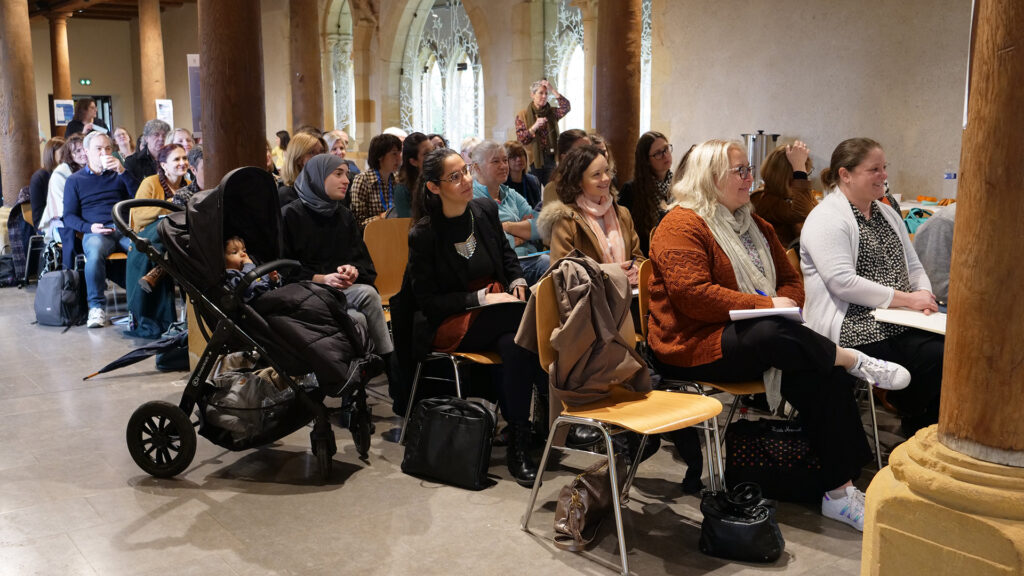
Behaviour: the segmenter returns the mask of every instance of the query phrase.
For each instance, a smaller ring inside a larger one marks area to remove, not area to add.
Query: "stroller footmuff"
[[[296,261],[280,260],[280,212],[274,178],[260,168],[246,167],[229,172],[216,188],[193,195],[185,210],[166,202],[151,200],[127,200],[114,206],[115,225],[148,257],[167,272],[189,296],[207,344],[188,381],[179,403],[149,402],[138,408],[128,423],[126,438],[132,458],[148,474],[167,478],[183,472],[193,460],[196,447],[196,433],[229,450],[242,450],[274,442],[312,422],[311,442],[324,482],[329,478],[336,444],[324,400],[325,396],[344,396],[354,410],[351,428],[360,457],[368,456],[371,423],[364,385],[383,370],[383,362],[374,353],[365,329],[348,316],[343,292],[307,281],[282,286],[245,302],[242,297],[251,282],[271,272],[300,266]],[[226,284],[224,240],[237,236],[244,240],[249,254],[260,264],[233,289]],[[157,226],[165,250],[161,251],[134,233],[127,224],[129,209],[153,205],[171,211]],[[244,366],[225,369],[224,358],[237,358],[240,352],[248,359]]]

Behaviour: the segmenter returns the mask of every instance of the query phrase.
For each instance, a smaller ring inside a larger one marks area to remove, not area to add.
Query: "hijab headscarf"
[[[328,197],[324,187],[325,179],[345,162],[342,159],[329,153],[325,153],[313,157],[305,164],[294,185],[297,194],[301,202],[310,210],[322,216],[328,217],[334,215],[341,203]]]

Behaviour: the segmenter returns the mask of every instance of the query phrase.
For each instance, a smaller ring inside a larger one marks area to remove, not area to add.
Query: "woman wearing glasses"
[[[763,379],[771,409],[778,408],[783,398],[796,408],[822,466],[822,514],[863,530],[864,495],[852,485],[871,456],[852,390],[857,377],[885,389],[906,388],[910,375],[899,365],[874,359],[853,349],[842,348],[800,323],[775,316],[732,322],[729,310],[801,306],[804,295],[800,277],[788,262],[783,248],[770,225],[752,213],[748,197],[752,176],[744,147],[736,141],[709,140],[691,152],[684,177],[672,190],[679,204],[668,213],[656,230],[651,242],[652,278],[648,343],[655,354],[657,371],[671,378],[728,382]]]
[[[807,219],[801,241],[801,263],[807,291],[806,317],[809,326],[840,345],[858,349],[865,353],[905,364],[913,378],[913,386],[886,396],[901,414],[901,430],[908,438],[920,428],[937,423],[943,359],[944,337],[916,329],[876,321],[872,313],[877,308],[903,307],[929,314],[939,309],[929,279],[914,249],[898,212],[882,203],[887,175],[885,154],[878,142],[865,138],[855,138],[841,142],[832,154],[829,168],[823,175],[823,181],[830,191]]]
[[[614,176],[605,157],[598,148],[590,144],[571,150],[556,167],[552,182],[556,186],[559,200],[545,204],[538,221],[538,230],[550,247],[550,261],[556,262],[574,249],[601,263],[616,263],[621,265],[633,286],[637,286],[640,261],[644,259],[629,211],[618,205],[611,191],[611,184]]]
[[[531,487],[538,469],[528,453],[530,434],[529,413],[534,384],[547,384],[539,374],[538,356],[513,343],[524,310],[527,287],[517,256],[507,240],[499,221],[497,204],[489,198],[474,198],[473,180],[468,166],[458,152],[445,148],[429,152],[422,163],[420,183],[424,217],[415,223],[409,234],[409,260],[400,300],[404,304],[411,296],[417,309],[422,313],[412,327],[412,352],[414,360],[422,358],[430,351],[451,352],[497,351],[502,359],[498,390],[499,404],[510,431],[507,459],[508,471],[519,485]]]
[[[813,168],[809,151],[805,143],[798,140],[792,144],[779,146],[768,155],[762,167],[763,185],[750,196],[757,215],[772,224],[779,239],[783,246],[789,247],[799,240],[804,221],[817,203],[812,194],[809,176]]]
[[[672,146],[663,134],[653,131],[645,132],[639,139],[635,151],[635,178],[623,186],[619,194],[619,204],[629,210],[633,219],[639,240],[641,250],[645,256],[649,253],[649,235],[664,215],[670,202],[670,191],[673,174],[671,168],[673,161]]]

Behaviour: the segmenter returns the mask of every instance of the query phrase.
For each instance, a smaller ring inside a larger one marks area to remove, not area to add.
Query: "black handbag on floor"
[[[728,488],[747,482],[756,482],[765,497],[781,501],[808,502],[819,501],[824,491],[820,459],[813,450],[801,425],[797,422],[778,420],[762,419],[757,421],[739,420],[729,425],[725,437],[726,453],[725,476]]]
[[[479,403],[451,396],[422,399],[416,406],[408,424],[405,452],[401,467],[403,473],[473,490],[481,490],[493,484],[487,477],[495,421],[492,413]]]
[[[785,542],[775,518],[775,503],[762,497],[760,487],[753,483],[744,483],[727,492],[708,492],[703,496],[700,507],[703,517],[699,547],[702,552],[712,556],[739,561],[769,563],[778,559],[785,548]]]

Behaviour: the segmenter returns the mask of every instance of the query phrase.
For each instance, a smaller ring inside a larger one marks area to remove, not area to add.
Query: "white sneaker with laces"
[[[848,372],[855,377],[866,381],[878,388],[889,390],[902,390],[910,384],[911,374],[902,366],[896,363],[875,358],[859,352],[857,362]]]
[[[865,499],[865,494],[853,486],[847,486],[845,497],[834,499],[829,497],[827,493],[823,496],[821,508],[822,516],[846,523],[859,531],[863,532]]]
[[[99,328],[105,326],[106,322],[106,317],[105,310],[101,308],[91,308],[89,311],[87,321],[87,328]]]

